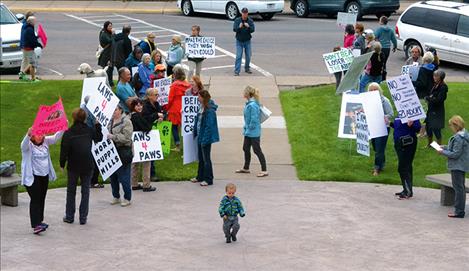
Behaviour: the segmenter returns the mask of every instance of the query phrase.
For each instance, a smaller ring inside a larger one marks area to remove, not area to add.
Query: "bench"
[[[0,186],[1,204],[15,207],[18,206],[18,187],[21,183],[21,177],[17,174],[13,174],[12,176],[8,177],[1,177],[0,175]]]
[[[441,188],[441,195],[440,204],[443,206],[450,206],[454,205],[454,191],[452,186],[451,175],[449,174],[438,174],[434,175],[428,175],[426,176],[426,180],[441,185],[440,190]],[[469,193],[469,180],[467,177],[465,180],[465,187],[466,193]]]

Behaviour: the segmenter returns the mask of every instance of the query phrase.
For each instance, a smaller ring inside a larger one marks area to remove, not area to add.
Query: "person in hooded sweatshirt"
[[[112,61],[117,70],[124,66],[126,58],[132,53],[132,45],[131,41],[129,37],[131,30],[131,26],[129,25],[124,25],[122,29],[122,32],[115,35],[114,42],[112,50]]]
[[[392,44],[392,51],[395,52],[397,47],[397,43],[396,36],[394,31],[391,27],[387,26],[388,20],[389,19],[385,16],[381,16],[379,22],[381,26],[375,31],[375,38],[381,43],[382,47],[382,51],[385,55],[383,71],[382,76],[382,80],[386,80],[387,71],[386,70],[386,64],[390,54],[391,48],[391,42]]]
[[[465,214],[466,197],[465,184],[465,173],[469,171],[469,133],[464,127],[464,121],[461,116],[455,115],[449,121],[449,125],[454,134],[450,139],[447,146],[442,146],[442,150],[437,151],[442,155],[448,157],[448,170],[450,170],[452,179],[452,185],[455,192],[455,212],[448,214],[448,217],[455,218],[464,218]]]

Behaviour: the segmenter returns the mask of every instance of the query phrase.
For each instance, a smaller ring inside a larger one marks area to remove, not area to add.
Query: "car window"
[[[0,5],[0,24],[13,24],[18,23],[18,22],[15,16],[12,15],[9,11],[4,5]]]
[[[418,7],[415,7],[408,9],[402,17],[401,20],[404,23],[413,25],[418,26],[424,26],[426,9]]]
[[[462,36],[469,37],[469,16],[461,15],[459,21],[458,25],[457,34]]]
[[[445,11],[416,7],[411,8],[402,16],[401,21],[404,23],[427,28],[439,31],[455,34],[458,23],[459,18],[460,14]]]

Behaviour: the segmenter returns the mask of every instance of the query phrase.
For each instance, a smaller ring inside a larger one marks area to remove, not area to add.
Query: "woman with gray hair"
[[[141,83],[142,81],[142,87],[138,90],[138,94],[142,99],[145,95],[147,89],[151,87],[151,83],[152,81],[150,77],[152,75],[152,71],[150,68],[151,57],[150,54],[145,53],[142,57],[142,61],[138,66],[138,73]]]
[[[167,55],[166,63],[167,65],[167,76],[171,76],[173,73],[173,69],[176,65],[181,63],[184,56],[184,50],[182,46],[181,45],[181,36],[175,34],[172,38],[172,42],[168,50]]]
[[[433,54],[430,52],[426,52],[422,58],[423,62],[423,66],[420,66],[417,79],[414,81],[412,83],[416,91],[422,105],[425,111],[427,111],[427,104],[424,99],[424,97],[428,96],[433,86],[433,73],[435,70],[435,65],[433,64],[434,58]],[[425,124],[422,124],[422,128],[419,134],[419,137],[424,137],[426,134]]]
[[[382,80],[382,74],[385,60],[385,56],[381,49],[382,49],[381,44],[376,41],[371,46],[373,53],[370,59],[360,80],[359,89],[359,93],[365,92],[366,85],[370,82],[375,82],[380,83]]]
[[[435,135],[437,143],[441,144],[442,140],[442,136],[441,131],[445,124],[445,113],[444,102],[447,97],[448,87],[444,81],[446,75],[444,71],[440,70],[436,70],[433,74],[434,83],[429,95],[424,98],[428,105],[428,109],[426,115],[426,131],[428,139],[428,146],[432,143],[433,139],[433,134]]]

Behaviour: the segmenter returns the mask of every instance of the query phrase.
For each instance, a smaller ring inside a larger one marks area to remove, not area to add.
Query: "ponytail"
[[[244,93],[250,98],[254,98],[258,103],[260,99],[259,91],[258,89],[251,86],[247,86],[244,91]]]

